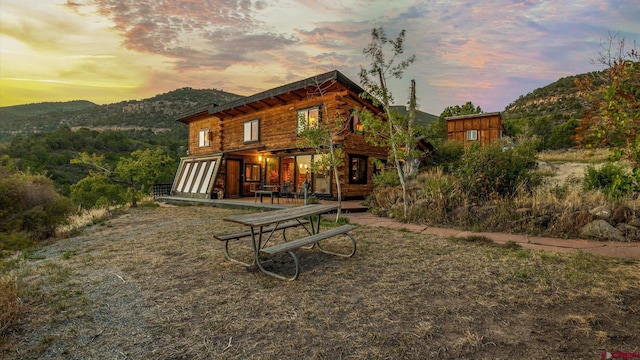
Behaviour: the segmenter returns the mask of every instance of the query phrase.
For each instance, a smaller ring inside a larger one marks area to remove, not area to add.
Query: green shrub
[[[55,234],[56,227],[66,221],[67,217],[75,208],[69,199],[59,195],[54,188],[53,182],[48,178],[42,175],[35,175],[27,173],[9,173],[5,171],[4,175],[0,179],[0,231],[6,234],[27,233],[35,240],[45,239]]]
[[[55,236],[56,229],[60,225],[66,224],[68,216],[75,210],[75,207],[70,199],[60,196],[55,201],[45,204],[36,206],[26,211],[21,217],[22,222],[21,226],[21,230],[29,233],[32,239],[39,240],[43,240]]]
[[[465,151],[464,143],[457,141],[446,141],[436,147],[433,159],[435,165],[443,166],[445,168],[451,168],[460,161]]]
[[[551,131],[550,137],[547,141],[546,146],[547,149],[562,149],[571,148],[576,146],[574,139],[579,122],[577,119],[573,118],[559,125],[554,127]]]
[[[504,148],[497,144],[481,146],[478,142],[466,147],[459,166],[455,171],[461,182],[461,189],[465,191],[470,200],[485,200],[501,196],[509,196],[515,194],[519,187],[523,186],[532,187],[538,184],[540,180],[530,171],[536,167],[536,145],[534,141],[526,141],[512,148]]]
[[[126,198],[124,189],[120,186],[109,181],[106,176],[99,174],[93,174],[84,178],[77,183],[71,186],[71,197],[72,201],[86,209],[97,207],[102,207],[114,205],[126,204]]]
[[[640,173],[637,168],[633,171],[628,171],[623,164],[609,162],[604,164],[598,169],[593,166],[588,166],[585,171],[584,186],[586,190],[600,190],[606,195],[612,198],[618,198],[635,191],[640,191],[640,185],[638,184]]]
[[[400,185],[399,177],[395,169],[388,169],[384,171],[377,174],[374,174],[373,179],[376,189],[381,189],[389,187],[394,187]]]

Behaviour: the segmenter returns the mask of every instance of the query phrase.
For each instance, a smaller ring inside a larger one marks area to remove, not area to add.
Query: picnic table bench
[[[242,239],[244,238],[251,237],[253,234],[251,230],[241,232],[229,234],[219,235],[214,235],[215,239],[225,242],[225,255],[229,260],[246,266],[251,266],[255,264],[248,264],[232,257],[229,251],[229,241]],[[271,236],[275,231],[279,230],[283,230],[282,235],[286,242],[286,229],[299,226],[304,226],[310,222],[308,220],[300,219],[296,219],[265,228],[263,228],[263,233],[270,233]],[[308,229],[307,231],[311,233]]]
[[[231,216],[223,220],[250,226],[250,230],[233,234],[223,235],[214,235],[217,240],[225,241],[225,255],[231,260],[247,266],[257,266],[262,272],[280,279],[289,280],[296,280],[300,272],[300,266],[298,258],[293,251],[311,245],[310,249],[317,247],[319,251],[329,254],[345,257],[353,257],[356,252],[356,241],[349,232],[357,228],[352,225],[345,225],[320,232],[321,215],[340,209],[340,205],[319,205],[315,204],[266,212]],[[295,273],[289,277],[264,269],[264,261],[260,257],[267,257],[284,252],[288,253],[293,259],[295,266]],[[251,238],[253,253],[253,263],[249,264],[233,259],[228,251],[228,241],[247,237]],[[347,236],[351,243],[351,250],[346,253],[339,253],[325,249],[321,246],[320,242],[341,235]],[[309,235],[289,242],[284,233],[286,229],[302,225]],[[274,232],[283,229],[283,243],[266,247]],[[265,240],[263,242],[263,235],[267,235]]]

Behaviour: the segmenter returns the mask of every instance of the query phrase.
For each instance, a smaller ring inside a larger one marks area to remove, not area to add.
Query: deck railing
[[[152,189],[153,194],[154,198],[160,197],[163,196],[167,196],[171,195],[172,183],[156,183],[158,184],[153,184]]]

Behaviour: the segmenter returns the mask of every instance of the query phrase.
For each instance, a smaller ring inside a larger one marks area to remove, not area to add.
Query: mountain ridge
[[[173,137],[185,136],[187,130],[183,124],[174,121],[175,116],[180,113],[196,107],[214,103],[220,104],[242,98],[242,96],[216,89],[196,89],[185,87],[139,100],[128,100],[102,105],[98,105],[85,100],[76,100],[65,102],[48,102],[0,107],[0,141],[9,139],[14,136],[50,131],[65,126],[75,129],[82,128],[101,130],[135,131],[139,132],[146,131],[155,132],[159,131],[176,133]]]
[[[0,107],[0,141],[7,140],[15,136],[50,131],[65,126],[75,130],[85,128],[100,131],[112,130],[169,136],[173,139],[185,139],[188,129],[182,124],[174,121],[178,114],[200,107],[212,104],[221,104],[244,97],[217,89],[196,89],[184,87],[141,100],[128,100],[102,105],[98,105],[86,100],[76,100],[65,102],[47,102]],[[571,146],[568,134],[574,131],[576,123],[584,111],[582,97],[575,84],[575,80],[589,76],[596,87],[603,83],[604,71],[600,71],[563,77],[554,82],[519,96],[502,111],[503,119],[509,135],[515,135],[534,128],[534,134],[542,137],[543,142],[547,140],[554,128],[565,125],[565,140],[552,146]],[[436,121],[437,116],[426,113],[419,123],[426,125]]]

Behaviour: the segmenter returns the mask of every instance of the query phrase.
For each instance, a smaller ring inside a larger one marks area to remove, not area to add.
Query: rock
[[[621,223],[616,226],[616,227],[623,235],[626,239],[628,241],[640,241],[640,229],[636,227],[629,225],[625,223]]]
[[[591,215],[592,215],[597,219],[608,220],[611,216],[612,211],[609,207],[602,205],[604,206],[599,206],[589,211]]]
[[[633,218],[627,222],[627,224],[635,227],[640,228],[640,218]]]
[[[571,214],[570,213],[570,218],[572,225],[573,223],[576,228],[581,228],[592,221],[593,221],[593,215],[586,211],[578,211]]]
[[[625,223],[632,218],[633,212],[633,210],[629,207],[624,205],[620,205],[613,210],[611,217],[611,222],[617,224],[621,223]]]
[[[583,227],[580,232],[580,238],[588,238],[597,240],[602,241],[612,240],[613,241],[626,241],[620,230],[617,229],[611,225],[606,221],[601,219],[597,219]]]

